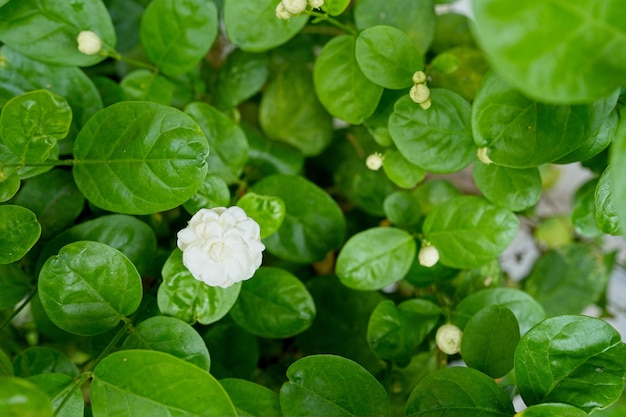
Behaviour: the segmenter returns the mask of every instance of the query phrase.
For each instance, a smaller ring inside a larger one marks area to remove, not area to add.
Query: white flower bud
[[[462,336],[462,332],[460,328],[452,324],[444,324],[437,330],[435,339],[437,347],[444,353],[448,355],[452,355],[460,352]]]
[[[488,148],[486,147],[482,147],[477,149],[477,156],[479,160],[483,163],[488,165],[494,162],[489,158],[487,154]]]
[[[427,78],[425,73],[422,71],[418,71],[414,73],[412,79],[415,84],[422,84],[426,83]]]
[[[308,2],[310,7],[313,9],[317,9],[321,7],[324,3],[324,0],[309,0]]]
[[[430,98],[430,91],[428,87],[424,84],[415,84],[410,91],[410,96],[413,101],[417,103],[423,103]]]
[[[382,154],[377,152],[375,152],[367,157],[366,162],[366,166],[371,170],[377,171],[378,170],[382,167],[384,158]]]
[[[418,260],[420,265],[426,267],[431,267],[435,265],[439,260],[439,253],[436,247],[428,244],[421,247],[421,248],[418,254]]]
[[[209,209],[200,209],[191,219],[186,228],[177,233],[177,245],[183,252],[183,264],[190,271],[194,278],[205,283],[210,286],[229,287],[238,282],[251,278],[262,263],[262,252],[265,248],[260,239],[260,228],[257,222],[247,216],[244,210],[236,206],[227,208],[221,207]]]
[[[77,42],[79,51],[84,54],[89,55],[95,55],[99,53],[102,47],[102,41],[99,36],[95,33],[91,31],[81,31],[77,37]]]
[[[286,10],[282,2],[277,5],[275,12],[277,18],[280,19],[284,20],[288,20],[293,16],[290,12]]]
[[[427,100],[419,104],[422,109],[426,110],[430,108],[432,104],[432,102],[430,98],[427,99]]]
[[[293,15],[298,15],[304,11],[306,9],[307,5],[307,0],[282,0],[282,3],[284,7],[287,11]]]

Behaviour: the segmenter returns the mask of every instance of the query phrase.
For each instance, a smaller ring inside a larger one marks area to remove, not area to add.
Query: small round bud
[[[310,7],[313,9],[317,9],[321,7],[324,3],[324,0],[309,0],[308,2]]]
[[[420,265],[426,267],[431,267],[435,265],[439,260],[439,253],[436,247],[429,245],[422,246],[418,254],[418,260]]]
[[[452,355],[460,352],[461,343],[462,337],[462,332],[460,328],[452,324],[444,324],[437,330],[435,339],[437,347],[444,353],[448,355]]]
[[[414,73],[412,79],[415,84],[422,84],[426,83],[427,77],[426,79],[426,74],[422,71],[418,71]]]
[[[288,20],[293,16],[290,12],[286,10],[282,2],[277,5],[277,6],[275,10],[275,14],[278,19],[284,20]]]
[[[422,103],[429,99],[430,95],[430,91],[428,87],[424,84],[415,84],[410,91],[410,96],[413,101],[417,103]]]
[[[298,15],[304,11],[306,9],[307,5],[307,0],[282,0],[283,7],[290,13],[293,15]]]
[[[487,154],[488,148],[486,147],[482,147],[477,149],[477,156],[479,160],[483,163],[488,165],[492,163],[493,161],[489,158]]]
[[[89,55],[95,55],[99,53],[102,47],[102,42],[99,36],[95,33],[91,31],[81,31],[77,37],[77,42],[79,51],[84,54]]]
[[[366,162],[366,166],[371,170],[377,171],[378,170],[382,167],[383,163],[383,156],[381,153],[375,152],[367,157]]]
[[[422,109],[426,110],[430,108],[432,104],[432,102],[430,98],[427,99],[427,100],[419,104]]]

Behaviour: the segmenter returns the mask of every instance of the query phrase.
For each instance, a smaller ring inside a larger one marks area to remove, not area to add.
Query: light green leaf
[[[596,224],[595,213],[595,194],[598,182],[598,178],[593,178],[582,185],[576,192],[574,196],[571,218],[576,233],[582,236],[592,238],[599,237],[603,233]]]
[[[619,120],[618,112],[617,109],[612,111],[606,120],[594,134],[588,139],[577,149],[554,162],[556,163],[561,164],[566,164],[581,161],[585,161],[596,156],[610,145],[614,138],[616,133]]]
[[[390,149],[385,152],[384,157],[383,169],[388,178],[395,184],[402,188],[414,188],[418,183],[424,179],[426,172],[421,168],[411,163],[396,149]]]
[[[76,384],[73,378],[67,375],[61,374],[42,374],[29,377],[28,380],[36,385],[49,395],[52,401],[55,417],[74,417],[83,415],[85,403],[81,390],[76,388]]]
[[[120,82],[120,86],[127,100],[149,101],[165,105],[171,105],[174,93],[174,85],[166,78],[145,69],[138,69],[128,73]]]
[[[0,202],[5,202],[12,198],[17,192],[21,186],[21,182],[19,177],[17,174],[15,169],[9,168],[0,168],[0,177],[2,177],[2,180],[0,180]]]
[[[597,226],[602,232],[613,235],[621,235],[622,233],[615,199],[616,191],[620,189],[621,181],[619,180],[615,181],[614,178],[619,178],[612,173],[613,169],[609,165],[600,177],[597,184],[594,195],[594,205],[595,221]]]
[[[20,260],[34,245],[38,240],[41,234],[41,226],[38,222],[35,214],[31,211],[20,206],[10,205],[0,205],[0,264],[8,264]]]
[[[585,417],[589,415],[579,408],[567,404],[559,403],[546,403],[542,404],[534,405],[523,410],[516,415],[520,417]]]
[[[241,417],[248,417],[278,416],[283,415],[280,406],[279,397],[277,393],[261,385],[243,379],[229,378],[219,380],[222,385],[231,399],[237,411],[237,415]]]
[[[322,9],[328,12],[332,16],[336,16],[342,14],[345,10],[350,4],[350,0],[325,0],[322,6]]]
[[[10,377],[0,377],[0,415],[11,417],[53,417],[54,414],[51,400],[45,391],[25,379]]]
[[[252,192],[248,192],[241,198],[237,202],[237,206],[243,208],[247,215],[256,221],[260,225],[261,233],[261,238],[265,238],[271,235],[277,231],[283,223],[286,213],[285,205],[282,199],[278,197],[266,196],[256,194]]]
[[[537,204],[542,194],[542,185],[541,178],[538,168],[533,168],[517,169],[491,164],[475,163],[473,166],[473,177],[477,186],[486,198],[496,205],[515,211],[522,211]]]

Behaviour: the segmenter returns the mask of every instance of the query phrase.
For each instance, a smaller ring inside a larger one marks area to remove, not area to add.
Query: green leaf
[[[374,377],[358,364],[348,359],[339,356],[327,355],[315,355],[300,359],[291,365],[287,371],[288,382],[284,383],[280,391],[280,404],[284,415],[328,416],[386,416],[390,413],[388,396],[384,389]]]
[[[616,181],[613,178],[620,178],[612,174],[613,169],[610,165],[600,177],[595,190],[594,196],[595,206],[594,204],[595,221],[597,226],[602,232],[613,235],[621,235],[622,233],[615,198],[617,194],[615,190],[619,189],[620,180]],[[617,181],[616,185],[612,184]]]
[[[588,102],[608,95],[623,84],[623,74],[626,69],[624,62],[626,43],[625,11],[620,0],[581,2],[570,2],[534,0],[525,2],[521,5],[516,0],[482,0],[473,3],[473,14],[476,20],[475,31],[482,46],[487,52],[494,67],[512,83],[526,94],[548,102],[570,103],[575,102]]]
[[[275,14],[275,10],[278,3],[274,0],[224,0],[224,22],[228,37],[233,43],[244,51],[253,52],[262,52],[276,47],[285,43],[293,37],[306,25],[308,18],[304,15],[285,20],[278,19]]]
[[[384,2],[377,0],[362,0],[355,3],[354,17],[357,29],[362,30],[377,25],[383,25],[394,26],[406,33],[421,53],[422,55],[426,53],[433,39],[435,24],[435,16],[433,0],[423,0],[416,2],[413,0],[392,0]]]
[[[584,316],[561,316],[545,320],[532,329],[520,340],[515,355],[515,369],[518,387],[525,403],[530,406],[541,403],[556,402],[567,403],[582,409],[588,413],[608,406],[617,400],[623,392],[624,386],[623,376],[626,369],[626,345],[621,342],[621,336],[616,330],[603,320]]]
[[[48,259],[40,272],[38,283],[39,296],[46,312],[50,318],[58,327],[71,333],[89,336],[103,333],[116,327],[122,318],[133,313],[139,306],[142,296],[142,284],[141,279],[134,265],[121,252],[103,243],[87,241],[79,241],[64,246],[57,255]]]
[[[237,415],[241,417],[254,416],[260,417],[265,416],[278,416],[283,415],[280,406],[279,397],[277,393],[261,385],[242,379],[229,378],[220,380],[221,384],[231,399],[237,411]]]
[[[14,371],[11,360],[10,359],[7,355],[3,349],[0,349],[0,380],[4,377],[9,377],[14,375]]]
[[[378,25],[363,30],[357,37],[355,53],[357,62],[364,75],[373,82],[385,88],[392,89],[401,89],[413,86],[412,76],[416,72],[424,69],[423,59],[410,38],[402,31],[392,26]]]
[[[350,238],[340,252],[337,259],[336,268],[336,273],[343,284],[350,288],[361,290],[379,290],[400,280],[406,275],[415,256],[416,246],[414,238],[404,230],[388,227],[377,227],[360,232]]]
[[[57,140],[63,139],[68,134],[72,117],[72,111],[66,100],[62,97],[45,90],[37,90],[17,96],[5,103],[0,116],[0,133],[4,144],[25,163],[39,163],[49,158],[53,149],[57,146]]]
[[[237,299],[241,288],[241,283],[237,283],[229,288],[211,287],[200,281],[196,280],[182,263],[182,251],[176,249],[170,254],[162,269],[163,282],[159,287],[157,297],[159,309],[163,314],[170,315],[192,324],[197,321],[203,324],[209,324],[217,321],[226,315]]]
[[[34,346],[24,350],[17,354],[13,360],[13,366],[16,376],[24,378],[40,374],[63,374],[73,378],[79,376],[79,369],[68,357],[61,352],[51,348],[40,346]]]
[[[389,195],[385,198],[383,206],[386,217],[392,224],[401,228],[410,230],[418,225],[422,219],[422,214],[419,210],[415,210],[416,200],[411,192],[402,190],[401,191],[397,191]]]
[[[589,140],[606,121],[615,105],[618,95],[614,94],[604,99],[586,105],[552,105],[536,101],[522,94],[496,73],[492,72],[486,75],[476,96],[472,110],[472,125],[474,141],[478,147],[487,147],[487,156],[497,164],[511,167],[522,168],[534,167],[557,160],[578,149]]]
[[[399,99],[394,106],[394,111],[389,120],[389,131],[394,143],[402,154],[408,161],[429,172],[442,173],[456,172],[464,168],[474,160],[476,149],[472,140],[470,124],[471,105],[459,95],[451,91],[443,89],[432,89],[430,97],[433,105],[425,111],[407,95]]]
[[[598,155],[610,145],[614,138],[616,133],[619,120],[618,112],[617,109],[612,111],[606,120],[594,134],[588,139],[577,149],[573,151],[561,158],[555,161],[555,163],[562,164],[566,164],[581,161],[585,161]]]
[[[113,353],[103,359],[94,370],[91,391],[93,417],[117,415],[131,416],[139,413],[143,415],[183,415],[191,417],[226,416],[237,416],[236,411],[227,394],[217,380],[206,371],[180,359],[162,352],[141,350],[128,350]]]
[[[486,263],[500,255],[512,241],[517,233],[519,226],[519,220],[511,211],[491,205],[481,198],[473,196],[461,196],[448,201],[436,207],[426,218],[423,225],[424,238],[438,249],[441,261],[444,265],[462,269],[478,267]]]
[[[51,400],[45,391],[25,379],[9,377],[0,377],[0,415],[11,417],[53,417],[54,414]]]
[[[31,284],[29,276],[18,266],[15,264],[7,264],[9,265],[0,264],[0,310],[12,308],[21,300],[24,298],[31,288]]]
[[[351,0],[325,0],[322,6],[322,9],[328,12],[332,16],[336,16],[342,14],[349,5]]]
[[[337,249],[344,242],[346,231],[346,224],[342,211],[334,200],[323,190],[311,182],[300,176],[284,175],[273,175],[264,178],[251,187],[251,191],[261,195],[273,196],[281,198],[285,204],[286,214],[284,221],[278,231],[264,240],[267,250],[271,253],[283,259],[295,262],[309,263],[323,259],[329,251]]]
[[[124,341],[121,349],[136,349],[153,350],[168,353],[195,365],[207,371],[210,371],[210,356],[205,343],[195,329],[186,323],[174,317],[157,316],[153,316],[135,326],[133,331]]]
[[[435,57],[432,62],[428,72],[429,84],[432,88],[446,88],[457,93],[470,102],[473,102],[481,84],[483,78],[490,68],[489,63],[483,51],[475,48],[469,45],[462,45],[444,51]],[[463,31],[463,27],[456,27],[447,29],[451,32]],[[460,23],[461,26],[466,23]]]
[[[439,416],[460,417],[510,417],[515,413],[513,405],[506,392],[488,376],[472,368],[460,367],[450,367],[441,369],[428,375],[420,381],[411,394],[406,405],[406,417],[435,417]]]
[[[18,52],[36,60],[51,64],[70,66],[87,66],[95,64],[103,60],[105,56],[100,54],[92,55],[83,54],[78,50],[77,39],[79,32],[86,30],[95,32],[102,40],[104,50],[114,50],[116,43],[116,35],[111,19],[105,6],[101,1],[77,2],[69,2],[61,0],[21,0],[12,1],[3,7],[0,17],[0,41]]]
[[[296,175],[302,173],[304,162],[304,157],[301,152],[291,146],[284,143],[267,139],[257,130],[243,123],[242,127],[248,139],[250,147],[248,166],[250,178],[259,178],[273,174],[281,174]]]
[[[166,78],[145,69],[138,69],[128,73],[120,82],[120,86],[127,100],[147,101],[154,102],[159,104],[168,105],[172,103],[174,92],[174,85]]]
[[[461,347],[462,356],[464,361],[467,365],[484,373],[493,378],[501,378],[513,369],[514,352],[520,338],[519,326],[515,315],[506,307],[498,305],[493,305],[484,308],[475,314],[466,325],[463,332]]]
[[[36,215],[31,211],[20,206],[10,205],[0,205],[0,264],[8,264],[20,260],[34,245],[38,240],[41,234],[41,226],[37,220]]]
[[[256,221],[260,225],[261,233],[261,238],[265,238],[271,235],[277,231],[283,223],[286,213],[285,205],[282,199],[278,197],[266,196],[256,194],[252,192],[248,192],[241,198],[237,202],[237,206],[243,208],[247,215]]]
[[[199,190],[187,201],[182,205],[188,213],[193,215],[198,211],[203,208],[225,207],[229,205],[230,199],[230,191],[225,181],[218,175],[212,174],[208,174]]]
[[[390,300],[386,300],[380,303],[372,313],[367,330],[367,337],[368,343],[373,352],[382,359],[389,361],[403,362],[409,362],[418,347],[438,322],[441,316],[441,309],[435,303],[422,299],[413,299],[402,302],[397,306]]]
[[[383,88],[370,81],[362,72],[355,57],[356,40],[353,36],[343,35],[334,38],[326,44],[315,62],[313,76],[316,93],[321,103],[331,115],[352,124],[360,124],[375,111],[382,94]]]
[[[238,105],[260,91],[267,79],[269,74],[269,60],[267,54],[257,54],[249,53],[237,49],[230,53],[221,67],[217,76],[216,87],[215,93],[213,98],[218,108],[230,108]]]
[[[207,159],[208,173],[220,175],[228,185],[236,182],[240,175],[247,160],[249,147],[245,135],[239,126],[231,119],[210,105],[200,102],[194,102],[186,106],[185,111],[199,125],[207,139],[211,152]]]
[[[424,179],[426,172],[421,168],[411,163],[396,149],[390,149],[385,152],[384,157],[383,169],[388,178],[395,184],[402,188],[410,189],[415,187],[418,183]]]
[[[537,204],[542,194],[542,185],[541,178],[538,168],[533,168],[517,169],[491,164],[475,163],[473,166],[473,177],[476,184],[485,197],[493,203],[513,211],[522,211],[531,207]]]
[[[529,407],[517,414],[518,417],[585,417],[589,415],[579,408],[567,404],[559,403],[543,403],[545,404],[540,404]]]
[[[218,34],[218,15],[217,8],[213,1],[194,0],[153,0],[148,6],[142,16],[140,30],[140,39],[148,58],[164,73],[171,76],[183,74],[192,70],[209,51]]]
[[[523,291],[511,288],[493,288],[479,291],[469,295],[458,304],[454,312],[454,323],[462,329],[466,326],[470,319],[477,313],[486,307],[494,305],[505,307],[512,311],[516,318],[519,325],[520,334],[524,335],[527,331],[538,323],[546,318],[545,312],[542,306],[533,298]]]
[[[19,177],[13,169],[0,168],[0,202],[5,202],[12,198],[17,192],[21,186],[21,182]]]
[[[76,139],[74,147],[74,159],[73,173],[77,186],[89,201],[106,210],[129,214],[147,214],[170,209],[184,203],[200,188],[206,176],[208,148],[207,140],[199,126],[188,116],[174,108],[146,102],[122,102],[110,106],[94,115],[85,126]]]
[[[588,306],[597,301],[605,289],[608,279],[608,272],[601,254],[588,245],[580,243],[549,251],[544,254],[536,263],[531,274],[525,281],[525,291],[543,305],[548,316],[580,313]]]
[[[260,358],[260,351],[259,344],[256,337],[241,328],[230,320],[224,319],[212,325],[204,335],[203,338],[211,354],[212,361],[211,374],[218,378],[234,377],[246,379],[251,379]]]
[[[28,380],[36,385],[50,396],[54,410],[55,417],[74,417],[83,415],[84,411],[85,403],[81,390],[76,388],[76,384],[73,378],[67,375],[61,374],[42,374],[29,377]]]
[[[576,192],[574,196],[573,206],[571,216],[572,223],[577,234],[586,237],[594,238],[602,235],[602,232],[597,225],[595,217],[595,194],[598,182],[598,178],[593,178],[582,185]]]

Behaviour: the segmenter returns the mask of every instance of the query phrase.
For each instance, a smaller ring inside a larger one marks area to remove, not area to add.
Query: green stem
[[[57,416],[61,411],[75,390],[83,385],[88,379],[92,377],[92,372],[87,371],[81,374],[79,378],[74,382],[72,389],[68,391],[59,405],[56,409],[54,416]]]
[[[340,22],[336,18],[331,17],[327,14],[314,11],[305,11],[306,14],[312,16],[316,18],[320,21],[326,21],[331,24],[344,31],[352,35],[356,35],[357,33],[355,29]]]
[[[132,58],[126,57],[117,52],[118,51],[112,50],[114,51],[105,51],[105,55],[114,59],[128,63],[137,67],[147,69],[151,71],[156,74],[158,74],[159,70],[158,68],[142,61],[136,60]]]
[[[126,333],[132,326],[131,320],[124,316],[123,316],[121,320],[124,321],[124,325],[117,333],[97,358],[89,365],[88,369],[94,369],[115,347],[117,343]]]
[[[35,288],[26,298],[15,310],[1,325],[0,323],[0,334],[8,325],[26,306],[32,299],[35,295],[37,292],[37,288]]]

